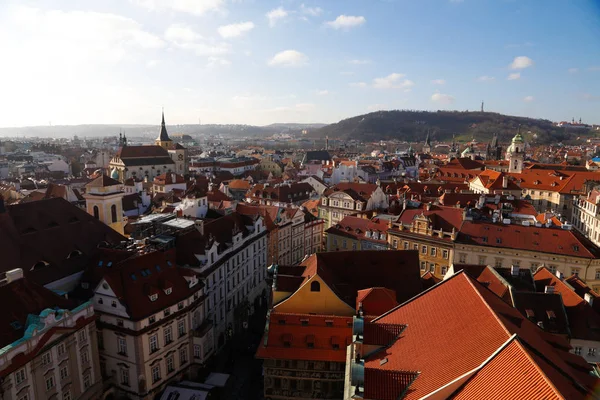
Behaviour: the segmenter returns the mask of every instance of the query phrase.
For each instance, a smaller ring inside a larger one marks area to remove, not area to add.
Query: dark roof
[[[163,111],[162,116],[161,129],[158,137],[157,140],[162,141],[171,141],[171,140],[168,135],[166,128],[164,116],[164,112]]]
[[[317,151],[307,151],[304,158],[303,162],[305,163],[311,161],[329,161],[331,160],[331,156],[329,152],[324,150],[319,150]]]
[[[156,251],[132,257],[113,267],[113,271],[108,273],[104,278],[120,301],[126,308],[132,320],[139,320],[161,311],[170,306],[191,296],[204,285],[200,282],[190,288],[188,282],[184,277],[191,277],[197,274],[191,269],[177,267],[175,261],[175,250],[168,251]],[[158,294],[158,298],[154,301],[150,300],[150,294]],[[173,288],[171,294],[166,295],[165,290],[169,287]]]
[[[6,212],[0,214],[0,252],[2,256],[0,272],[21,267],[35,282],[44,285],[83,270],[87,261],[97,250],[99,244],[103,242],[118,243],[127,239],[114,230],[76,206],[61,198],[53,198],[33,202],[8,206]]]
[[[125,146],[120,148],[117,154],[117,156],[123,160],[129,158],[136,158],[159,157],[169,157],[169,154],[167,150],[159,146],[153,145],[146,146]]]
[[[27,319],[30,314],[37,315],[45,309],[53,309],[57,307],[64,309],[73,309],[76,304],[35,283],[25,277],[4,285],[0,286],[0,300],[5,306],[3,311],[0,315],[0,348],[1,348],[23,337],[25,331]]]
[[[142,166],[147,165],[163,165],[176,164],[170,157],[166,156],[164,157],[155,157],[137,158],[121,159],[124,165],[128,167]]]
[[[104,174],[102,175],[86,185],[86,187],[104,187],[118,185],[122,184],[120,182],[113,179]]]
[[[548,332],[569,335],[570,337],[569,324],[565,308],[562,301],[562,296],[558,293],[548,293],[526,292],[515,291],[512,295],[514,307],[518,309],[520,313],[532,322],[537,324],[541,324],[542,329]]]

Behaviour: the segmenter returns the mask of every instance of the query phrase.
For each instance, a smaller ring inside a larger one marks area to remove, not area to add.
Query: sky
[[[159,124],[162,106],[168,124],[220,123],[263,125],[278,122],[327,123],[381,109],[478,110],[484,100],[485,110],[557,121],[583,118],[583,122],[600,124],[600,0],[130,0],[76,1],[58,0],[2,0],[0,4],[0,127],[87,124]]]

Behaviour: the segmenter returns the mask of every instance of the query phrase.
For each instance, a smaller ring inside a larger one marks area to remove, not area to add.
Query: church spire
[[[162,112],[162,117],[161,128],[159,136],[156,141],[159,142],[170,142],[171,140],[168,135],[166,128],[165,120],[164,115],[164,108]]]

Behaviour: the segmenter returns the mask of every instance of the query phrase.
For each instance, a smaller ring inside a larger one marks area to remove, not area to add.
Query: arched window
[[[320,282],[317,281],[313,281],[311,284],[311,292],[320,292]]]
[[[117,209],[116,205],[112,205],[111,208],[111,213],[112,223],[118,222],[117,221]]]
[[[98,206],[94,206],[93,209],[93,214],[96,219],[99,219],[99,211]]]

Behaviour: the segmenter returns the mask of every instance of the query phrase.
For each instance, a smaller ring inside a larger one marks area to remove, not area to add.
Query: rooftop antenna
[[[484,101],[482,101],[481,106],[481,111],[483,114],[484,110]]]

